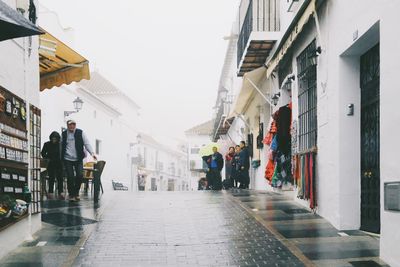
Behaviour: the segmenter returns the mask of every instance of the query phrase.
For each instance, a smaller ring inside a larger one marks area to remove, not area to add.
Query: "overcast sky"
[[[75,48],[90,61],[92,70],[96,68],[107,78],[134,99],[142,108],[141,114],[147,131],[158,134],[162,133],[171,136],[183,136],[183,131],[207,120],[211,119],[212,109],[216,97],[220,73],[223,64],[227,43],[222,37],[229,35],[237,10],[238,0],[117,0],[110,1],[92,0],[40,0],[40,3],[58,13],[64,27],[72,27],[75,31]]]

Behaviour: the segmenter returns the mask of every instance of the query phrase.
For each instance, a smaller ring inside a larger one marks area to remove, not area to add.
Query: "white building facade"
[[[91,74],[91,80],[57,88],[52,90],[46,90],[41,93],[41,102],[49,103],[43,108],[44,119],[42,123],[43,127],[42,134],[42,139],[44,143],[52,131],[60,131],[66,128],[66,121],[73,118],[77,123],[77,127],[83,130],[89,139],[93,149],[99,160],[107,161],[102,177],[102,181],[104,189],[110,189],[112,180],[118,181],[128,185],[132,182],[133,171],[134,167],[132,161],[133,156],[132,145],[137,141],[139,117],[139,107],[129,98],[99,73],[95,72]],[[64,116],[64,111],[74,111],[73,102],[77,97],[83,101],[82,110],[68,116]],[[94,159],[87,158],[87,162]]]
[[[205,178],[206,174],[207,164],[203,160],[199,153],[201,148],[205,146],[211,142],[210,136],[212,135],[214,120],[211,120],[191,128],[185,131],[185,134],[187,142],[188,158],[189,163],[190,185],[190,190],[194,191],[198,189],[198,183],[201,178]]]
[[[0,166],[1,170],[0,185],[0,207],[8,209],[12,207],[5,207],[4,196],[10,196],[13,200],[22,198],[22,189],[25,183],[32,192],[34,184],[39,185],[36,171],[32,171],[38,162],[29,148],[37,144],[29,137],[34,135],[29,126],[34,117],[30,112],[32,106],[37,110],[40,106],[39,92],[40,84],[39,75],[38,36],[32,36],[0,41],[0,57],[3,63],[0,67],[1,121],[1,133],[2,137]],[[32,234],[41,229],[40,201],[40,190],[33,193],[32,203],[27,213],[19,218],[12,219],[14,214],[6,218],[2,215],[0,221],[0,259],[24,241],[32,239]],[[6,0],[0,3],[8,8],[21,10],[13,17],[24,16],[28,22],[28,9],[37,7],[38,2],[33,0],[33,5],[17,6],[15,1]],[[15,158],[15,149],[24,154],[23,159]],[[5,136],[8,141],[13,140],[11,144],[4,144]],[[10,159],[13,154],[8,152],[14,152],[14,158]],[[12,114],[8,112],[10,107],[12,110]],[[3,153],[7,150],[7,156]],[[21,148],[22,141],[24,144]],[[31,174],[35,173],[35,177]]]
[[[395,154],[399,145],[394,136],[400,119],[394,102],[400,94],[396,89],[396,73],[400,68],[400,64],[397,47],[400,41],[394,30],[399,21],[398,12],[400,5],[399,1],[362,1],[305,0],[301,1],[266,1],[278,11],[268,21],[279,21],[273,32],[264,29],[260,35],[259,25],[244,27],[247,23],[239,21],[238,51],[242,47],[243,54],[238,53],[237,74],[243,77],[242,87],[236,95],[233,108],[236,112],[236,119],[241,116],[246,123],[244,130],[239,132],[253,133],[253,143],[257,142],[256,138],[262,130],[264,138],[268,134],[271,115],[284,106],[291,103],[291,156],[314,157],[315,174],[313,188],[315,203],[297,198],[299,187],[293,188],[293,197],[300,203],[313,209],[340,230],[352,230],[357,229],[380,234],[380,257],[391,266],[400,266],[400,260],[397,249],[400,238],[396,225],[400,223],[399,200],[399,169]],[[264,171],[268,161],[267,153],[270,147],[265,145],[260,150],[253,146],[253,159],[260,155],[260,167],[253,171],[252,189],[270,189],[269,185],[265,183]],[[248,15],[250,9],[255,17],[254,7],[259,1],[242,1],[240,10]],[[299,184],[294,178],[289,184],[289,189]],[[228,132],[238,130],[231,127]],[[249,41],[240,43],[243,38]],[[263,130],[258,123],[263,123]]]
[[[138,138],[138,143],[134,146],[135,154],[138,158],[137,162],[137,184],[139,191],[188,191],[189,189],[188,156],[185,149],[179,147],[175,149],[160,143],[151,136],[144,133],[139,133]]]

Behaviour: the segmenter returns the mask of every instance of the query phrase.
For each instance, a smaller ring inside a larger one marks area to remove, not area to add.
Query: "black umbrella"
[[[19,13],[0,0],[0,41],[21,37],[36,35],[43,34],[44,32],[40,30],[37,26],[32,23]]]

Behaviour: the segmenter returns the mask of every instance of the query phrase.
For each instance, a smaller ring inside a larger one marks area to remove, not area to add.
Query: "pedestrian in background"
[[[80,201],[79,194],[80,189],[83,179],[83,160],[85,157],[85,149],[92,156],[95,161],[97,158],[93,151],[88,139],[82,130],[76,128],[76,122],[73,120],[67,120],[67,130],[63,131],[62,136],[62,157],[66,171],[68,180],[68,185],[69,201]]]
[[[208,156],[203,156],[202,159],[207,163],[208,167],[207,175],[206,176],[208,184],[208,189],[217,190],[221,190],[222,188],[222,181],[221,172],[223,168],[224,164],[224,160],[222,154],[219,153],[217,147],[213,147],[212,150],[213,150],[213,154]]]
[[[48,182],[48,198],[51,199],[53,198],[55,180],[57,179],[57,183],[58,197],[60,199],[64,199],[63,192],[63,169],[61,157],[61,146],[60,141],[61,137],[59,133],[53,130],[49,137],[49,141],[45,142],[42,149],[41,153],[42,157],[48,161],[47,166],[47,170],[49,179]]]
[[[223,168],[224,164],[224,160],[222,154],[219,153],[217,147],[213,147],[213,155],[211,156],[210,171],[213,186],[212,190],[221,190],[222,188],[222,181],[221,172]]]
[[[229,149],[226,155],[225,156],[225,180],[230,181],[231,181],[232,167],[232,161],[235,155],[235,148],[233,147],[229,147]],[[232,184],[231,185],[232,187]]]
[[[232,167],[231,172],[231,183],[233,188],[237,188],[238,184],[240,181],[240,147],[241,146],[237,145],[235,147],[235,152],[231,163]]]
[[[240,186],[239,188],[243,189],[247,189],[249,188],[250,178],[249,176],[250,160],[248,148],[246,145],[245,141],[241,141],[240,144],[240,151],[239,155],[240,167]]]

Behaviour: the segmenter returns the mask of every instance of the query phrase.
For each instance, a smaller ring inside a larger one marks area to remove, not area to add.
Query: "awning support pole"
[[[318,40],[319,45],[323,47],[322,40],[321,32],[320,27],[319,19],[316,8],[315,7],[314,5],[314,20],[315,22]],[[314,4],[315,6],[315,3]]]
[[[255,83],[248,78],[246,76],[246,78],[250,83],[256,90],[267,102],[267,104],[268,102],[271,107],[272,105],[272,104],[270,100],[269,100],[267,96],[265,96],[261,90],[257,87]]]

